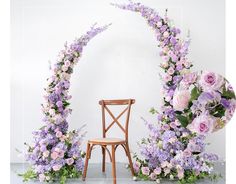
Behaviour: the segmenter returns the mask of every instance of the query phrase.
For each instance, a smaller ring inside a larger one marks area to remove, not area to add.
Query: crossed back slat
[[[106,134],[114,124],[117,124],[120,129],[122,130],[125,135],[125,138],[127,142],[128,140],[128,131],[129,119],[130,115],[131,105],[135,103],[135,100],[133,99],[124,99],[120,100],[100,100],[99,103],[101,105],[102,109],[102,116],[103,132],[103,136],[105,139],[106,135]],[[127,106],[116,118],[111,111],[111,110],[107,107],[111,105],[118,105],[120,106],[127,105]],[[106,112],[110,115],[113,120],[106,128],[106,120],[105,116]],[[118,120],[126,113],[126,119],[125,126],[124,128]]]

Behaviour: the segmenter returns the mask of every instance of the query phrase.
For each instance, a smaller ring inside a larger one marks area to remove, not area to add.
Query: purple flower
[[[59,106],[59,108],[63,106],[63,105],[62,101],[58,101],[56,104],[58,108]]]
[[[230,103],[227,99],[223,98],[222,98],[220,102],[221,102],[221,103],[225,108],[229,108],[230,107]]]

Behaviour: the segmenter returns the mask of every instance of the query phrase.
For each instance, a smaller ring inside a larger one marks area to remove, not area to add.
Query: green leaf
[[[190,101],[191,101],[195,100],[199,97],[200,93],[197,87],[196,86],[192,89],[191,93],[191,97]]]
[[[186,128],[189,123],[189,122],[188,118],[182,115],[177,114],[176,116],[177,118],[180,122],[182,126]]]
[[[152,114],[158,113],[158,111],[153,107],[148,111]]]
[[[232,91],[228,90],[228,92],[224,87],[223,90],[222,96],[228,99],[235,98],[235,93]]]

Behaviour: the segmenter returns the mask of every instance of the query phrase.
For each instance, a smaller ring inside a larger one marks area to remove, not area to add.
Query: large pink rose
[[[202,88],[204,91],[215,90],[219,90],[221,86],[222,86],[224,82],[224,78],[221,76],[213,72],[204,71],[201,75],[200,78],[199,83]]]
[[[190,92],[187,90],[182,90],[175,92],[173,99],[173,108],[178,111],[182,111],[186,108],[188,107],[189,101],[191,97]]]
[[[210,115],[206,114],[207,113],[202,113],[202,114],[198,116],[193,120],[191,124],[189,124],[187,128],[193,132],[196,132],[197,134],[204,135],[208,134],[212,132],[214,128],[215,118]]]

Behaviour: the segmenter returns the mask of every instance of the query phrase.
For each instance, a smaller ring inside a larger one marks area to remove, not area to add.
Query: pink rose
[[[168,74],[170,75],[174,74],[175,71],[171,66],[167,71]]]
[[[65,157],[64,156],[64,151],[62,150],[61,149],[58,153],[58,157],[61,158]]]
[[[59,138],[62,136],[62,132],[61,131],[57,131],[56,133],[56,137]]]
[[[187,84],[192,84],[196,81],[197,77],[197,73],[195,72],[193,73],[189,73],[184,75],[182,81],[180,82],[183,82]]]
[[[186,108],[188,107],[189,101],[191,97],[190,92],[187,90],[182,90],[175,92],[173,99],[173,108],[178,111],[182,111]]]
[[[183,156],[187,158],[191,156],[192,154],[192,152],[190,150],[186,149],[183,151]]]
[[[150,172],[150,169],[147,167],[142,167],[141,170],[143,175],[144,175],[148,176]]]
[[[202,87],[204,91],[213,90],[219,90],[219,89],[223,84],[224,82],[224,78],[218,74],[217,74],[213,72],[204,71],[201,75],[200,78],[199,83],[201,87]]]
[[[138,173],[139,171],[139,169],[141,165],[141,163],[136,161],[137,162],[134,162],[133,166],[135,173]]]
[[[178,168],[177,171],[177,176],[180,180],[181,179],[184,177],[184,169],[182,168]]]
[[[72,158],[68,158],[67,160],[66,158],[66,162],[68,165],[72,165],[74,163],[74,159]]]
[[[151,173],[149,177],[150,177],[150,179],[154,181],[155,179],[156,181],[157,175],[155,173]]]
[[[51,153],[51,158],[54,160],[58,158],[58,152],[54,151],[55,152]]]
[[[193,132],[195,132],[201,135],[205,135],[212,132],[214,127],[215,119],[211,116],[205,113],[202,113],[202,114],[198,116],[193,120],[191,124],[189,124],[187,128]]]
[[[59,171],[61,169],[62,165],[58,164],[60,165],[54,165],[53,168],[54,171]]]
[[[163,79],[165,82],[168,82],[172,80],[172,76],[171,76],[167,74],[166,74]]]
[[[71,63],[70,62],[68,59],[67,62],[66,60],[64,65],[67,67],[69,67]]]
[[[162,168],[159,167],[155,168],[153,172],[157,175],[160,175],[161,173],[161,169]]]

